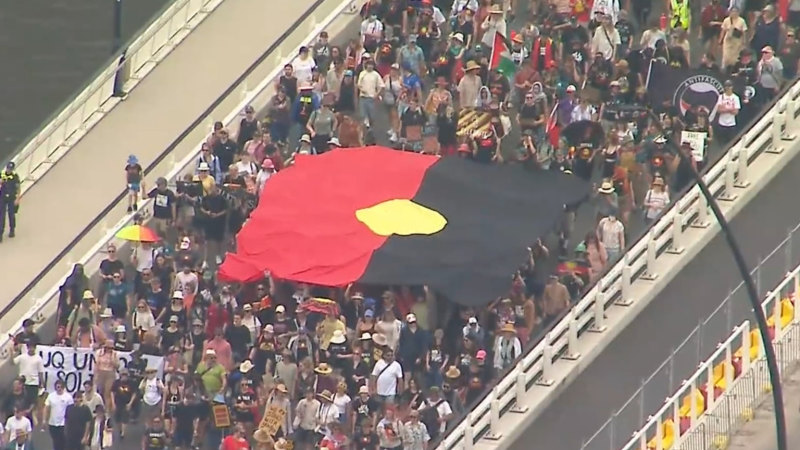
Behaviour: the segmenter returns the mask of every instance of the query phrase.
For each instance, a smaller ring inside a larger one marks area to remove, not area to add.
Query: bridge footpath
[[[743,427],[733,438],[728,445],[727,450],[775,450],[777,446],[777,440],[775,431],[774,410],[772,399],[768,396],[767,400],[755,411],[754,419]],[[800,429],[797,425],[800,421],[800,410],[798,406],[800,402],[800,371],[795,367],[793,373],[784,377],[783,391],[787,425],[787,444],[789,449],[800,449]]]
[[[723,236],[719,234],[688,264],[644,310],[578,377],[508,448],[515,450],[529,449],[532,445],[538,450],[578,450],[639,387],[641,382],[659,367],[703,319],[707,318],[725,297],[741,280]],[[800,173],[800,158],[795,158],[733,219],[732,226],[748,262],[752,266],[785,238],[787,230],[800,221],[800,210],[795,207],[797,191],[795,174]],[[676,388],[664,376],[660,388],[651,382],[645,391],[643,419],[638,410],[615,418],[613,436],[596,438],[585,450],[600,450],[619,449],[630,437]],[[726,320],[710,321],[704,330],[706,344],[702,359],[709,355],[716,344],[731,334]],[[761,286],[772,287],[784,277],[786,268],[780,263],[760,269]],[[695,358],[682,358],[675,361],[673,382],[679,382],[695,371],[699,361]],[[729,323],[736,324],[752,316],[746,298],[736,297]],[[787,410],[798,410],[798,404],[787,400]],[[755,450],[762,448],[748,445],[740,447]],[[800,448],[795,439],[789,448]],[[775,428],[765,424],[770,433]]]
[[[165,59],[156,66],[125,100],[111,111],[95,126],[41,179],[22,198],[15,239],[5,238],[0,247],[0,295],[7,302],[16,296],[80,233],[117,197],[124,187],[124,168],[128,154],[137,155],[143,167],[147,167],[230,86],[282,35],[291,24],[314,4],[314,0],[297,0],[290,2],[276,2],[260,0],[226,0]],[[56,284],[76,259],[88,251],[113,224],[125,216],[125,204],[120,204],[107,215],[109,219],[96,227],[62,259],[12,311],[0,318],[0,329],[9,330],[46,291]],[[185,140],[182,146],[194,146],[210,128],[210,123]],[[175,159],[167,158],[155,173],[166,173],[174,167]],[[182,157],[191,149],[178,146],[174,152]],[[237,95],[232,95],[230,110],[243,99]]]

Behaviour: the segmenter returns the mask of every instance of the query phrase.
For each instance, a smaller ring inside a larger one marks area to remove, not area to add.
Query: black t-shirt
[[[255,396],[251,390],[246,392],[241,392],[235,397],[234,408],[234,412],[237,421],[242,422],[254,422],[254,417],[252,409],[248,408],[244,409],[239,408],[238,404],[242,403],[246,404],[250,404],[255,402]]]
[[[240,325],[238,326],[234,325],[227,328],[225,335],[226,340],[230,343],[232,350],[240,355],[244,355],[247,352],[247,348],[251,340],[250,330],[244,325]]]
[[[158,430],[151,428],[147,428],[145,431],[146,441],[145,439],[146,450],[161,450],[166,448],[167,438],[166,432],[164,428]]]
[[[194,430],[194,419],[197,418],[197,411],[199,405],[188,403],[187,404],[181,403],[176,406],[172,416],[175,422],[176,433],[187,434],[192,434]]]
[[[65,419],[65,425],[67,436],[75,437],[76,436],[82,436],[85,432],[87,424],[92,420],[92,414],[87,405],[76,405],[74,404],[67,407]]]
[[[183,334],[180,328],[176,328],[174,331],[169,329],[168,327],[162,331],[162,336],[161,345],[162,351],[166,354],[168,349],[173,346],[179,343],[183,335]]]
[[[131,379],[126,380],[118,379],[113,382],[111,390],[117,409],[126,406],[131,400],[138,390],[138,388]]]
[[[384,11],[382,11],[382,18],[386,27],[401,26],[402,22],[403,12],[407,10],[408,5],[406,0],[390,0],[386,6]]]
[[[798,59],[800,61],[800,42],[794,42],[796,43],[783,45],[779,52],[779,56],[784,68],[783,73],[784,78],[789,79],[793,79],[797,74]]]
[[[158,189],[153,189],[148,193],[148,197],[154,200],[153,213],[153,217],[160,219],[170,220],[174,219],[172,212],[172,207],[176,201],[175,193],[169,189],[162,191]]]
[[[297,82],[297,78],[293,76],[291,77],[287,77],[282,74],[279,80],[279,85],[283,87],[285,91],[287,97],[293,101],[297,94],[298,89]]]
[[[19,404],[22,408],[27,409],[31,407],[31,405],[26,396],[24,390],[18,394],[13,393],[5,397],[3,404],[3,410],[4,414],[3,419],[4,422],[10,417],[14,415],[15,406]]]
[[[351,402],[352,408],[356,414],[356,420],[358,424],[363,420],[369,418],[380,410],[380,404],[375,400],[371,398],[365,401],[362,400],[360,396],[358,396]]]
[[[28,345],[38,345],[41,343],[41,339],[36,332],[31,332],[29,333],[24,331],[16,335],[15,339],[15,343],[19,345],[21,344]]]
[[[130,360],[127,366],[129,373],[131,382],[138,386],[138,384],[144,376],[145,371],[147,366],[146,360],[142,358]]]
[[[191,250],[178,250],[174,257],[177,267],[182,268],[188,266],[193,268],[196,267],[199,260],[199,258],[195,252]]]
[[[118,260],[111,261],[111,260],[106,259],[100,262],[100,271],[102,275],[107,276],[112,275],[116,273],[120,273],[125,268],[122,262]]]
[[[561,34],[561,41],[565,49],[572,48],[574,42],[580,42],[581,45],[586,45],[589,41],[589,35],[587,30],[583,26],[577,25],[579,26],[570,27],[562,29]]]

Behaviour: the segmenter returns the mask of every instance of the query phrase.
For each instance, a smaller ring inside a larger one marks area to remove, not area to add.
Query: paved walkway
[[[310,7],[314,0],[297,0],[290,2],[269,2],[262,0],[227,0],[188,37],[138,85],[131,95],[98,124],[22,198],[16,239],[5,239],[0,247],[0,297],[11,300],[82,230],[124,189],[123,170],[128,154],[136,154],[145,168],[271,45],[297,17]],[[68,260],[31,292],[31,298],[42,296],[68,271]],[[33,303],[23,302],[18,309],[0,319],[0,328],[8,329]],[[101,237],[99,231],[96,238],[75,251],[66,259],[77,260]],[[111,212],[108,227],[125,215],[124,207]]]
[[[743,427],[732,439],[726,450],[774,450],[778,448],[774,420],[774,407],[771,396],[755,411],[754,420]],[[798,407],[800,400],[800,371],[795,367],[794,371],[784,382],[783,388],[784,408],[786,414],[787,430],[787,449],[800,449],[800,429],[797,425],[800,420],[800,411]]]

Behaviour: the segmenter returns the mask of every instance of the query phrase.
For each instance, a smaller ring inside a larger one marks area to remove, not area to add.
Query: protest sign
[[[72,393],[81,390],[84,382],[92,378],[95,364],[94,350],[87,348],[80,348],[49,346],[38,345],[37,350],[44,363],[44,386],[48,392],[53,392],[56,379],[63,381],[67,392]],[[159,377],[163,377],[164,363],[164,357],[144,355],[141,357],[146,360],[148,368],[157,368]],[[118,352],[120,369],[126,367],[131,359],[131,352]]]
[[[696,162],[703,162],[705,158],[705,150],[707,133],[704,132],[681,131],[681,143],[688,142],[692,148],[692,154]]]
[[[266,409],[262,420],[259,425],[259,428],[267,431],[270,436],[275,436],[281,426],[284,422],[286,414],[286,410],[275,405],[269,405]]]

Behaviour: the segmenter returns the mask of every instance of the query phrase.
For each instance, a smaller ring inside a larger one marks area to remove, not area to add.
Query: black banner
[[[681,114],[685,115],[687,111],[699,106],[705,107],[709,112],[709,118],[711,122],[716,122],[716,105],[719,97],[723,90],[724,79],[721,74],[693,69],[684,69],[672,67],[658,62],[652,62],[647,82],[647,93],[652,105],[663,105],[668,102],[679,110]]]

